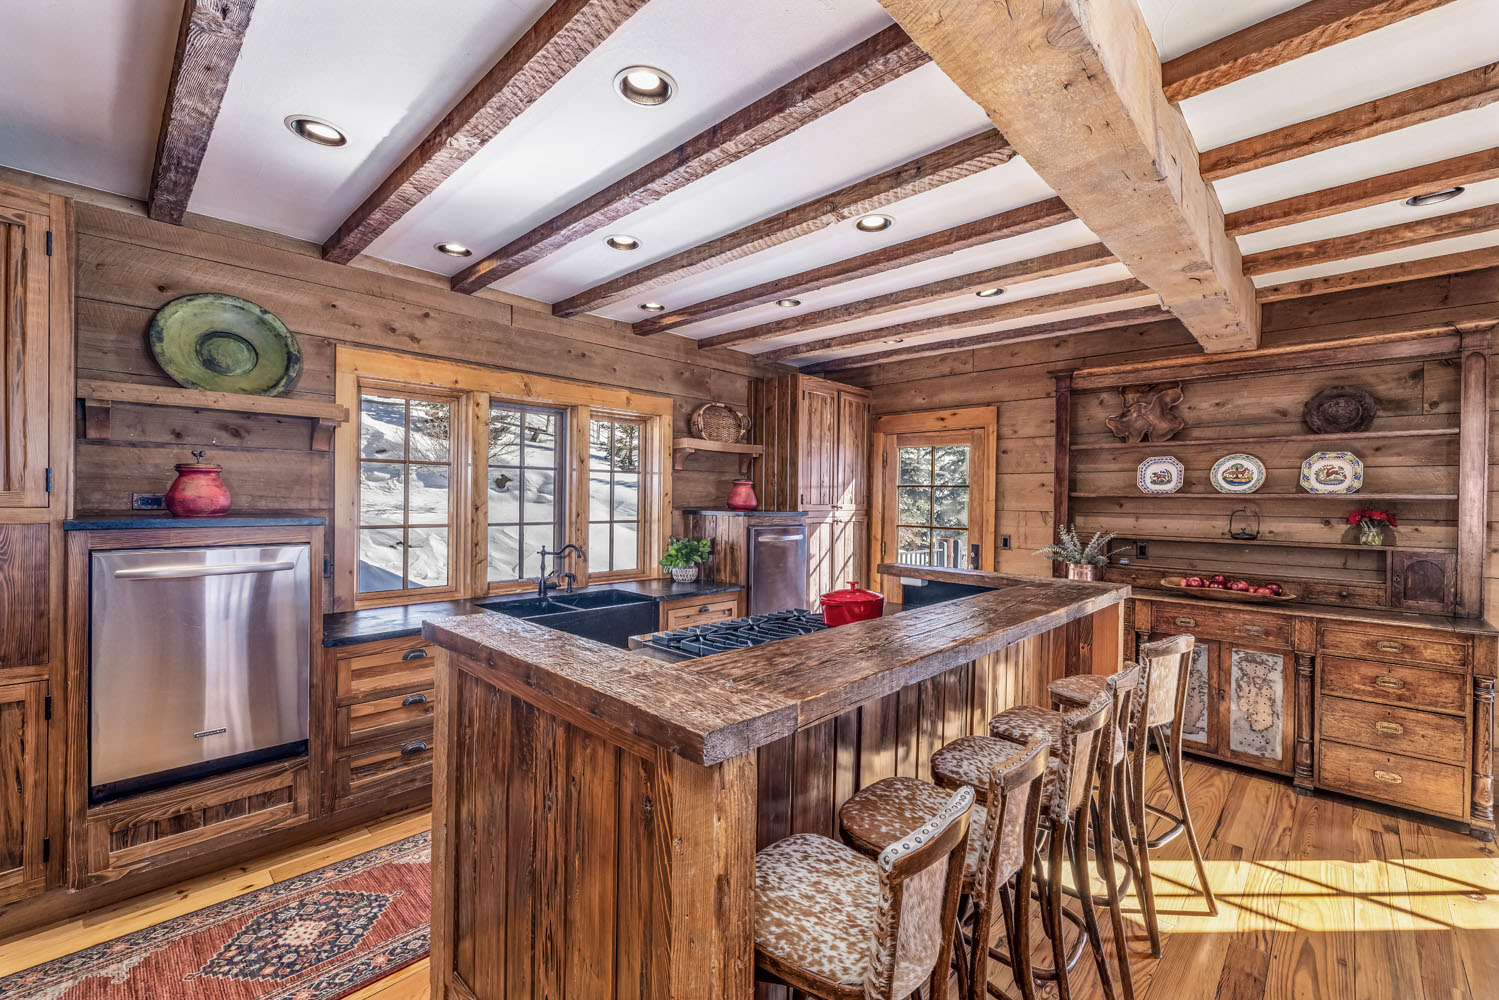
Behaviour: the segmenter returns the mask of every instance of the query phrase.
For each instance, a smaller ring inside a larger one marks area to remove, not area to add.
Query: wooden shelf
[[[111,434],[111,405],[117,402],[305,418],[313,421],[310,446],[315,451],[329,451],[334,429],[349,418],[347,407],[337,403],[199,390],[113,381],[83,379],[76,382],[76,395],[84,404],[84,438],[89,439],[108,439]]]
[[[764,453],[764,445],[744,443],[727,443],[687,437],[673,438],[673,470],[683,470],[686,456],[695,451],[735,454],[739,456],[739,470],[741,477],[747,476],[752,459]]]
[[[1412,551],[1454,551],[1451,547],[1445,549],[1426,546],[1406,546],[1392,545],[1370,546],[1358,543],[1322,542],[1295,540],[1282,540],[1261,538],[1253,539],[1235,539],[1223,536],[1213,537],[1192,537],[1162,534],[1148,534],[1120,532],[1115,540],[1127,541],[1142,541],[1193,544],[1209,543],[1215,544],[1286,547],[1387,552],[1399,550]]]
[[[1243,436],[1170,440],[1165,442],[1107,442],[1071,445],[1071,451],[1164,450],[1181,447],[1212,446],[1248,449],[1257,445],[1304,442],[1333,442],[1389,439],[1458,436],[1458,427],[1444,428],[1353,432],[1345,434],[1302,434],[1249,437]]]
[[[1068,495],[1074,499],[1143,499],[1156,500],[1177,498],[1184,499],[1216,499],[1244,501],[1256,499],[1295,500],[1341,500],[1345,502],[1360,500],[1399,500],[1417,502],[1425,501],[1444,502],[1458,500],[1457,494],[1418,494],[1362,492],[1347,494],[1279,493],[1256,492],[1239,494],[1212,492],[1157,494],[1139,492],[1129,493],[1085,493],[1073,492]]]

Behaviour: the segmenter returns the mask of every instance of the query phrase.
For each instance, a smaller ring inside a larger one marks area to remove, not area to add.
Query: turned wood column
[[[1458,617],[1480,617],[1482,610],[1483,569],[1488,517],[1489,428],[1488,375],[1490,340],[1489,330],[1461,334],[1461,387],[1459,429],[1460,452],[1458,474],[1457,613]]]
[[[1481,840],[1493,841],[1495,830],[1493,775],[1494,735],[1495,728],[1494,707],[1496,672],[1499,668],[1499,639],[1489,636],[1475,638],[1474,648],[1473,687],[1472,796],[1469,831]]]
[[[1054,512],[1051,541],[1056,541],[1057,532],[1070,522],[1070,499],[1071,395],[1073,370],[1051,372],[1055,380],[1055,424],[1054,447]],[[1053,561],[1053,577],[1061,577],[1065,574],[1062,563]]]
[[[1315,657],[1312,653],[1297,652],[1295,656],[1295,670],[1294,689],[1295,731],[1293,773],[1293,782],[1298,792],[1309,793],[1313,786],[1313,686]]]

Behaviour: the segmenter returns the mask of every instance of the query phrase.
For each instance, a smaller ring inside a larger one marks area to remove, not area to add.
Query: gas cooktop
[[[677,659],[694,658],[748,647],[827,629],[820,613],[801,608],[657,633],[630,639],[630,647],[667,655],[662,658]]]

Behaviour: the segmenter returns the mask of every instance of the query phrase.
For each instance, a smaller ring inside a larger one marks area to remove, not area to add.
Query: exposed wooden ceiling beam
[[[1155,322],[1172,320],[1170,314],[1157,305],[1101,315],[1056,321],[951,340],[931,342],[825,361],[800,368],[803,372],[818,374],[869,366],[888,362],[931,356],[1020,341],[1050,338]]]
[[[556,0],[502,57],[322,245],[323,258],[341,263],[349,262],[484,147],[649,0]]]
[[[1352,234],[1267,250],[1244,257],[1245,273],[1251,275],[1266,274],[1306,266],[1336,261],[1499,229],[1499,204],[1466,210]]]
[[[1000,134],[990,129],[884,172],[797,206],[598,285],[553,305],[553,315],[568,317],[598,310],[694,274],[721,266],[819,230],[868,213],[901,200],[1008,162],[1015,153]]]
[[[941,257],[958,251],[1072,221],[1075,216],[1060,199],[1052,198],[840,261],[682,307],[634,324],[634,333],[641,335],[653,334],[838,283],[872,276],[899,267]]]
[[[768,339],[787,333],[805,331],[909,307],[928,304],[983,289],[1055,276],[1116,262],[1116,258],[1101,244],[1092,244],[907,288],[805,314],[697,340],[699,349],[736,345]]]
[[[1492,63],[1435,82],[1201,152],[1200,165],[1203,176],[1211,181],[1253,170],[1488,105],[1499,99],[1499,63]]]
[[[770,362],[841,348],[935,333],[969,330],[1002,322],[1083,307],[1093,307],[1102,313],[1118,302],[1153,294],[1140,280],[1130,279],[1066,290],[986,307],[922,318],[880,328],[858,331],[790,345],[753,355],[757,361]]]
[[[1320,277],[1257,288],[1257,299],[1262,303],[1305,297],[1495,267],[1499,267],[1499,247],[1488,247]]]
[[[926,64],[930,58],[894,24],[743,109],[481,259],[453,277],[451,288],[469,294],[525,267],[711,173],[833,111],[856,98]]]
[[[1267,230],[1388,202],[1401,201],[1413,196],[1499,177],[1499,148],[1493,148],[1298,196],[1229,214],[1225,220],[1229,234],[1235,236]]]
[[[1119,0],[1013,0],[1003,3],[962,0],[881,0],[882,5],[984,111],[1024,158],[1138,279],[1150,287],[1209,352],[1253,348],[1259,340],[1259,312],[1252,285],[1243,275],[1238,247],[1224,230],[1222,206],[1197,169],[1198,150],[1183,117],[1164,97],[1157,50],[1136,4]]]
[[[1442,5],[1451,0],[1312,0],[1163,63],[1162,78],[1165,94],[1170,101],[1179,102],[1290,61]]]
[[[186,0],[181,23],[162,117],[147,204],[149,218],[179,225],[186,211],[215,122],[255,6],[255,0]]]

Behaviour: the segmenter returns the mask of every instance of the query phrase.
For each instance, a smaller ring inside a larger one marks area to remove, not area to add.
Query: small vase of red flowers
[[[1391,512],[1369,509],[1352,510],[1348,515],[1348,523],[1358,527],[1360,544],[1371,546],[1382,546],[1384,542],[1384,527],[1397,528],[1398,524],[1396,516]]]

